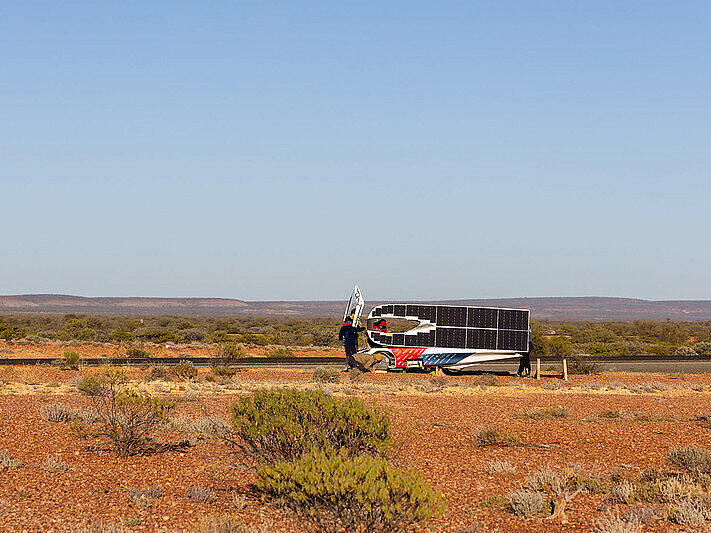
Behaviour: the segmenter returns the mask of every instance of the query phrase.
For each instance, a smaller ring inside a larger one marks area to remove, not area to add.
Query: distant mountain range
[[[65,295],[0,295],[0,314],[23,313],[66,313],[89,314],[141,315],[222,316],[246,315],[292,317],[340,317],[344,308],[344,302],[336,301],[248,301],[218,298],[155,298],[133,297],[84,297]],[[607,297],[538,297],[532,298],[468,299],[419,302],[455,305],[494,306],[531,309],[533,319],[586,320],[634,320],[641,319],[664,320],[711,320],[711,300],[678,300],[656,301],[638,299]],[[371,306],[386,302],[369,302]]]

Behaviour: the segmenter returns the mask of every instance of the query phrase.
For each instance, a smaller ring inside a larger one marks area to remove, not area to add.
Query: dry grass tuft
[[[7,470],[18,468],[22,465],[22,461],[11,457],[7,452],[3,451],[0,454],[0,472]]]
[[[639,519],[632,516],[626,519],[621,517],[616,513],[614,514],[610,513],[596,523],[593,533],[639,533],[643,529]]]
[[[519,437],[515,434],[504,431],[492,426],[486,426],[481,428],[476,435],[477,440],[481,446],[506,446],[517,445],[521,443]]]
[[[513,513],[518,516],[529,518],[540,515],[544,512],[545,504],[545,498],[539,493],[530,491],[523,489],[519,489],[509,494],[510,505]]]
[[[485,466],[485,471],[489,474],[510,474],[515,472],[516,468],[512,464],[507,461],[497,460],[499,461],[492,461],[488,462]]]
[[[43,470],[61,472],[69,470],[69,465],[61,460],[56,456],[54,457],[48,454],[47,454],[42,465]]]
[[[198,487],[191,485],[186,490],[186,496],[191,499],[207,504],[212,503],[215,499],[210,490],[202,487]]]

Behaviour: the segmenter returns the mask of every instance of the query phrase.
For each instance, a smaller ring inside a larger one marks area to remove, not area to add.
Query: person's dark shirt
[[[366,327],[354,327],[351,322],[345,322],[341,327],[339,331],[339,340],[345,344],[350,346],[358,344],[358,332],[365,331]]]

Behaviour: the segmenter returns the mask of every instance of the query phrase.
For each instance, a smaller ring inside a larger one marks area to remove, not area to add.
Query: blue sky
[[[414,299],[517,296],[602,295],[660,299],[711,298],[711,61],[711,4],[703,2],[28,2],[0,4],[0,219],[3,227],[0,251],[0,294],[51,292],[87,295],[212,296],[252,299],[340,299],[357,279],[367,298]]]

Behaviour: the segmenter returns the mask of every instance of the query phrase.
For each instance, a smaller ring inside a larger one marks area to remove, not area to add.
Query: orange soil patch
[[[577,462],[586,470],[608,473],[614,468],[635,471],[653,466],[664,468],[669,448],[694,444],[711,448],[711,432],[692,420],[697,413],[711,410],[711,375],[690,374],[682,381],[663,374],[604,374],[592,377],[575,376],[572,383],[557,390],[543,389],[561,381],[550,378],[540,381],[498,378],[506,387],[478,386],[479,376],[432,379],[422,375],[398,374],[366,375],[352,384],[344,376],[338,384],[312,384],[310,370],[244,370],[231,379],[212,383],[159,383],[161,392],[170,395],[191,389],[198,397],[180,402],[177,413],[198,416],[208,412],[226,417],[234,395],[265,384],[319,387],[339,395],[352,395],[390,411],[397,448],[395,461],[422,471],[426,480],[447,497],[447,515],[417,530],[456,531],[478,521],[485,531],[588,531],[601,516],[602,495],[579,494],[569,505],[568,526],[541,519],[523,519],[506,512],[479,507],[482,501],[494,495],[506,495],[542,466],[561,467]],[[19,468],[0,472],[0,529],[7,531],[59,531],[97,519],[118,524],[140,520],[140,525],[127,528],[135,531],[188,530],[203,515],[229,513],[240,517],[249,525],[267,524],[274,531],[301,531],[298,522],[286,513],[260,502],[250,489],[253,472],[223,468],[226,452],[215,444],[200,444],[190,448],[125,459],[116,458],[102,442],[78,439],[67,424],[45,422],[38,413],[44,403],[87,405],[87,400],[74,392],[70,382],[81,372],[54,369],[0,368],[0,449],[24,461]],[[480,447],[474,437],[481,425],[491,425],[517,434],[523,442],[540,447]],[[606,421],[596,417],[605,408],[625,412],[642,411],[677,419],[663,422]],[[569,417],[550,421],[519,419],[513,415],[523,409],[564,406],[570,409]],[[165,490],[164,497],[151,499],[151,507],[139,507],[126,490],[157,484]],[[217,500],[207,505],[187,498],[184,490],[191,485],[210,488]],[[71,465],[67,472],[47,472],[40,466],[47,454],[54,455]],[[508,460],[516,469],[514,474],[489,475],[485,465],[492,460]],[[667,384],[670,390],[637,394],[624,387],[645,383]],[[146,371],[129,368],[128,375],[143,387]],[[176,444],[185,436],[169,433],[161,436],[163,441]],[[673,525],[661,521],[644,531],[664,531]],[[580,387],[592,383],[603,387],[612,384],[609,390],[589,390]],[[244,507],[235,503],[234,493],[241,496]]]

